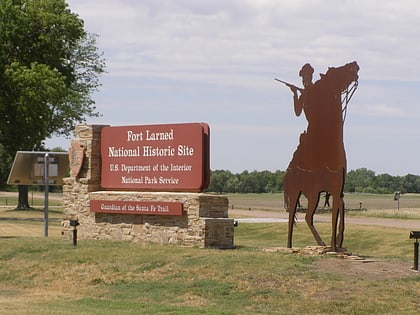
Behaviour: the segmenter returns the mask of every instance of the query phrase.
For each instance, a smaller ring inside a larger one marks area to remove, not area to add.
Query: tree
[[[418,176],[411,174],[407,174],[407,175],[403,177],[403,187],[401,190],[404,192],[411,193],[416,192],[420,190],[420,180]]]
[[[9,174],[9,169],[12,162],[12,160],[9,155],[7,155],[3,147],[0,142],[0,189],[4,190],[4,189],[8,188],[6,184]]]
[[[17,150],[42,150],[44,140],[53,135],[70,135],[75,124],[84,122],[87,116],[98,116],[91,95],[100,86],[98,76],[104,72],[105,63],[96,46],[96,36],[88,33],[83,28],[84,24],[77,14],[71,12],[64,0],[1,0],[0,5],[0,142],[8,156],[13,156]],[[28,207],[27,201],[17,207]],[[20,187],[25,195],[24,187]]]
[[[209,187],[205,190],[209,191],[223,193],[221,192],[226,192],[226,184],[231,177],[233,176],[231,172],[229,171],[221,170],[217,170],[215,171],[211,171],[211,175]]]
[[[375,172],[372,171],[365,168],[358,168],[360,169],[353,170],[347,173],[346,177],[344,190],[350,192],[356,192],[354,191],[362,192],[366,192],[366,190],[371,189],[368,187],[372,187],[375,176]]]

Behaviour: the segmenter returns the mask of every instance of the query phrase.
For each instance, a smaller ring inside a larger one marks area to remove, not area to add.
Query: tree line
[[[277,170],[273,172],[268,170],[260,171],[244,171],[240,173],[233,173],[227,170],[211,170],[210,185],[206,190],[207,192],[228,193],[277,193],[283,191],[283,182],[286,171]],[[420,193],[420,175],[408,174],[404,176],[392,176],[388,174],[382,174],[376,175],[374,171],[364,168],[348,171],[345,181],[344,192],[387,194],[399,191],[402,193]],[[0,143],[0,190],[15,189],[15,188],[6,184],[11,165],[13,161],[5,155]]]
[[[235,174],[227,170],[215,170],[211,172],[210,184],[206,191],[210,192],[227,193],[275,193],[283,191],[283,183],[285,171],[277,170],[273,172],[269,171],[245,171]],[[364,168],[348,171],[345,181],[344,192],[374,193],[381,194],[393,193],[399,191],[402,193],[420,193],[420,176],[411,174],[403,176],[392,176],[388,174],[382,174],[376,175],[374,171]]]

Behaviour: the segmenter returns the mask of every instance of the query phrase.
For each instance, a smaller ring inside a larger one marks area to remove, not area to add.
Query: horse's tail
[[[287,212],[293,211],[294,213],[294,224],[296,224],[298,220],[297,215],[296,209],[297,205],[297,201],[295,201],[291,200],[291,197],[289,192],[290,190],[288,178],[287,174],[287,172],[283,182],[284,200],[284,208],[285,208]]]
[[[285,211],[290,211],[290,200],[288,180],[287,172],[284,178],[283,184],[284,198],[284,208],[287,210]]]

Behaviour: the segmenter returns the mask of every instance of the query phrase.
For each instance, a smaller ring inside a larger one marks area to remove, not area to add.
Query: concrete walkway
[[[236,210],[229,210],[229,217],[233,218],[240,223],[288,223],[288,213],[285,211],[258,211]],[[404,228],[412,230],[420,230],[420,220],[398,219],[367,217],[355,217],[345,216],[345,223],[347,224],[370,225],[387,227]],[[325,215],[315,215],[314,220],[317,222],[331,222],[331,215],[323,214]],[[298,222],[305,222],[305,213],[298,213]]]
[[[288,219],[280,218],[238,218],[234,220],[240,223],[275,223],[279,222],[284,223],[288,222]]]

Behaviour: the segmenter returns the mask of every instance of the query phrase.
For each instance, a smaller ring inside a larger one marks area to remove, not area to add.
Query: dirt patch
[[[332,258],[330,259],[322,259],[315,262],[314,267],[318,271],[340,276],[350,279],[361,278],[365,280],[390,280],[416,276],[420,277],[420,272],[411,269],[413,267],[406,263],[400,262],[367,260],[357,260],[337,258]]]
[[[332,252],[330,247],[318,246],[308,246],[301,248],[294,248],[278,247],[264,248],[263,251],[268,252],[283,252],[292,254],[314,256],[323,256],[323,259],[316,260],[314,264],[314,270],[319,272],[326,273],[343,277],[347,279],[354,279],[358,278],[371,281],[380,280],[386,280],[399,279],[416,276],[420,277],[420,272],[417,270],[413,270],[413,266],[407,263],[395,261],[386,261],[352,255],[344,250],[337,252]]]

